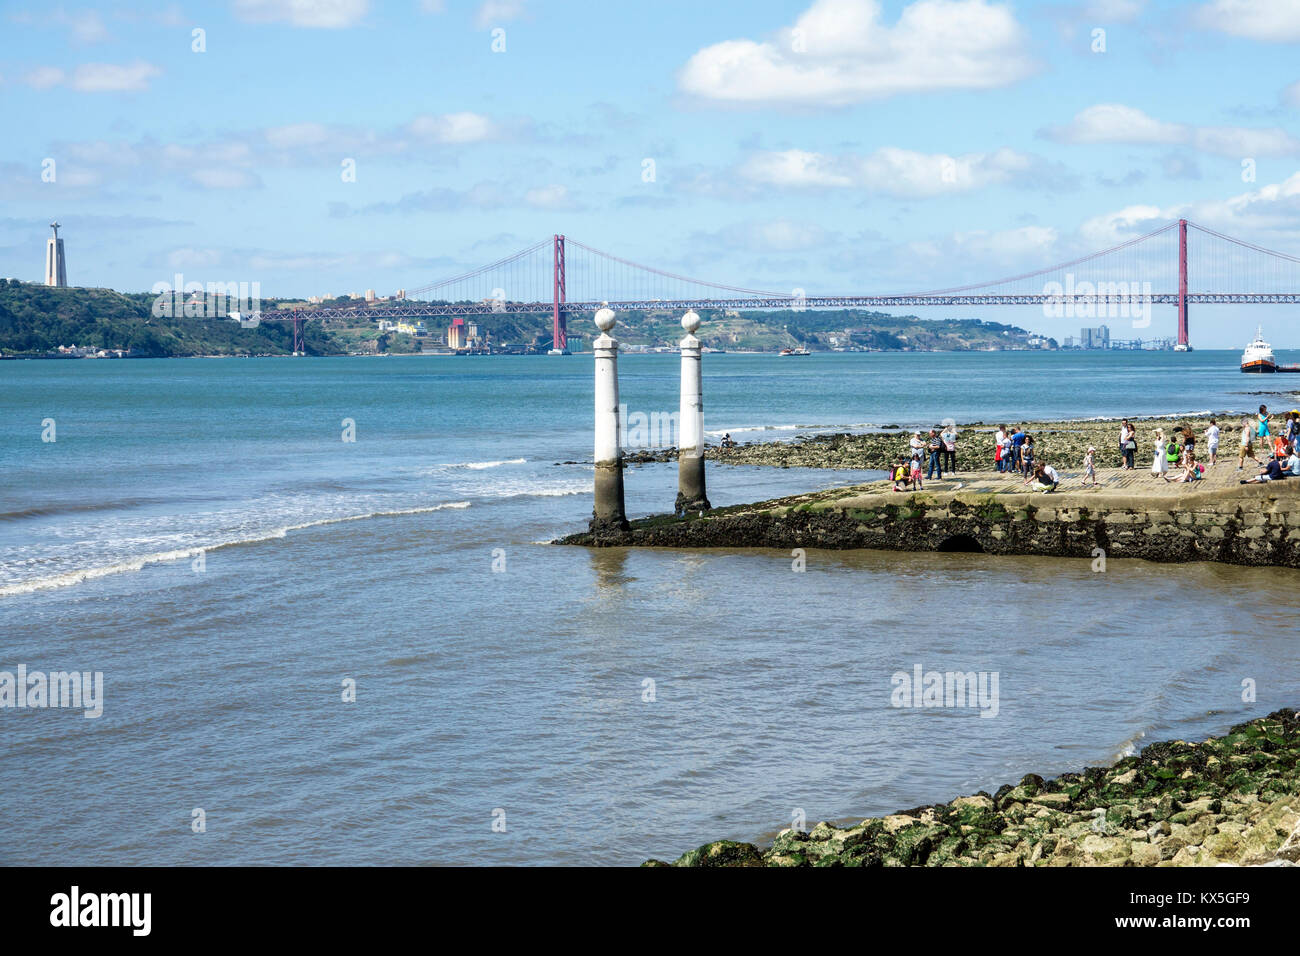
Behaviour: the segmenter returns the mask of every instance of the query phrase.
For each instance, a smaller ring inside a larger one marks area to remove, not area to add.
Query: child
[[[906,485],[909,478],[909,471],[906,463],[907,458],[900,456],[893,470],[893,491],[905,491],[905,488],[899,485]]]
[[[919,458],[913,457],[911,461],[911,481],[913,488],[919,490],[923,488],[922,477],[921,462]]]
[[[1026,436],[1021,449],[1021,455],[1023,467],[1023,474],[1027,480],[1034,472],[1034,445],[1032,436]]]
[[[1084,476],[1082,484],[1086,484],[1097,485],[1095,470],[1095,448],[1090,446],[1083,460]]]
[[[1211,418],[1209,426],[1204,433],[1207,440],[1207,444],[1209,456],[1209,463],[1211,467],[1217,462],[1217,454],[1220,438],[1220,429],[1215,419]]]

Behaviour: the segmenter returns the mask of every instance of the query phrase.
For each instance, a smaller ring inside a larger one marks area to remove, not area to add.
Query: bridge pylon
[[[1179,282],[1177,326],[1177,348],[1181,351],[1190,351],[1188,332],[1188,284],[1187,219],[1180,219],[1178,224],[1179,228]]]
[[[570,354],[567,348],[567,331],[565,311],[566,292],[565,283],[565,239],[563,235],[555,234],[553,238],[553,297],[552,308],[553,330],[553,343],[549,355],[565,355]]]

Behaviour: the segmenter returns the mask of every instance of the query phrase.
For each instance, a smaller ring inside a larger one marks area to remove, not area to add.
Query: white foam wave
[[[506,465],[526,464],[526,458],[516,458],[514,459],[477,462],[467,462],[445,463],[440,467],[453,468],[463,468],[471,470],[480,470],[499,467]]]
[[[281,539],[289,533],[314,527],[373,518],[411,515],[436,512],[446,509],[463,509],[472,506],[470,501],[443,502],[437,505],[403,509],[374,511],[361,514],[327,518],[277,528],[264,532],[218,541],[204,545],[156,552],[101,566],[64,572],[17,583],[0,586],[0,597],[30,593],[40,590],[61,588],[120,573],[138,571],[147,566],[192,558],[204,553],[224,548]]]

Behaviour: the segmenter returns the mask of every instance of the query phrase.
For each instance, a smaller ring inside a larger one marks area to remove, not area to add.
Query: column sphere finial
[[[699,315],[693,310],[689,310],[683,316],[681,320],[681,324],[684,330],[689,334],[694,334],[698,329],[701,323]]]
[[[600,330],[607,333],[613,328],[616,323],[616,317],[614,311],[608,308],[602,308],[596,312],[594,319],[595,323]]]

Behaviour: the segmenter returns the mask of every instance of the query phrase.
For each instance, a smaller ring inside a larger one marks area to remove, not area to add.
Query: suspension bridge
[[[632,262],[558,234],[485,266],[405,291],[400,297],[362,306],[296,310],[292,315],[295,352],[302,352],[304,323],[315,319],[354,318],[386,319],[499,314],[551,314],[553,354],[567,352],[567,317],[607,306],[617,311],[707,308],[737,310],[947,306],[952,307],[1042,305],[1060,315],[1094,318],[1149,314],[1151,304],[1176,306],[1178,349],[1189,349],[1188,310],[1191,304],[1295,304],[1300,302],[1300,257],[1275,251],[1182,219],[1107,249],[1030,272],[979,283],[925,291],[887,294],[814,295],[799,289],[779,292],[758,290],[689,277]]]

